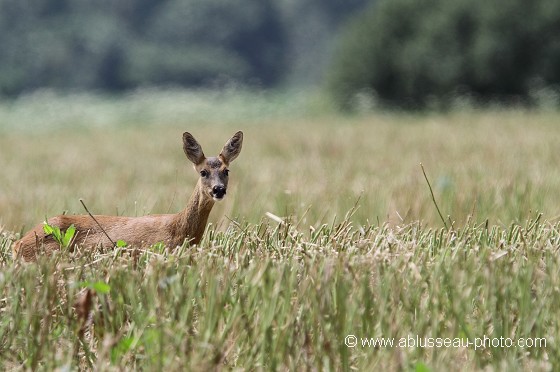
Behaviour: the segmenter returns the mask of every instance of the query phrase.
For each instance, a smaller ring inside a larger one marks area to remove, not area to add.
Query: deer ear
[[[200,145],[195,139],[188,131],[183,134],[183,148],[186,155],[188,159],[196,165],[200,164],[205,160],[205,156]]]
[[[242,146],[243,138],[243,133],[239,130],[234,136],[227,141],[222,150],[219,156],[228,164],[232,162],[239,154],[241,150]]]

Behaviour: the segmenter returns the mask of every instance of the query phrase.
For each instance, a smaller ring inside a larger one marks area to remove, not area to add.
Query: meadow
[[[335,113],[321,97],[293,94],[232,92],[141,91],[124,97],[39,93],[0,104],[0,362],[2,369],[226,369],[352,369],[385,368],[389,370],[556,369],[560,364],[558,309],[560,305],[560,113],[554,109],[490,108],[482,110],[462,106],[444,113],[414,113],[371,111],[351,116]],[[178,212],[184,205],[198,177],[182,151],[181,134],[188,130],[198,139],[207,155],[218,153],[226,139],[239,129],[246,135],[240,157],[232,164],[227,198],[213,208],[205,237],[197,247],[76,251],[41,258],[37,264],[25,265],[11,259],[10,243],[32,226],[55,214],[86,214],[78,199],[82,198],[92,214],[137,215]],[[405,346],[368,346],[369,340],[383,337],[408,340]],[[461,345],[426,345],[426,340],[450,340]],[[358,344],[350,348],[348,335],[356,336]],[[480,347],[473,346],[476,340],[487,341]]]

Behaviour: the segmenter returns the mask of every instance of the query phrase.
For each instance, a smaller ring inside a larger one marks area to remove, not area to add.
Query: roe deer
[[[226,193],[228,182],[228,166],[239,154],[242,148],[243,134],[240,130],[227,142],[218,156],[206,158],[200,145],[188,131],[183,134],[183,150],[200,176],[193,192],[184,210],[176,214],[150,215],[139,217],[105,216],[77,215],[79,216],[61,215],[49,219],[47,224],[58,227],[62,232],[74,224],[75,234],[69,246],[113,246],[113,241],[122,240],[129,245],[137,247],[148,247],[160,242],[171,248],[183,244],[187,238],[191,244],[198,244],[202,238],[209,214],[215,201],[223,199]],[[39,224],[14,244],[13,257],[21,257],[26,261],[35,261],[37,253],[41,250],[48,254],[61,247],[52,236],[44,233],[43,224]]]

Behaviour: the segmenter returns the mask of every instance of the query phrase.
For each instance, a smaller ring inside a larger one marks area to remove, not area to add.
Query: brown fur
[[[187,131],[183,136],[184,150],[186,155],[194,164],[195,170],[200,173],[206,171],[200,177],[192,194],[184,210],[176,214],[150,215],[139,217],[124,217],[99,215],[95,217],[96,223],[90,215],[71,216],[61,215],[49,219],[48,224],[59,228],[64,231],[73,224],[76,230],[71,246],[95,247],[99,245],[112,248],[113,243],[108,239],[105,233],[110,237],[112,241],[123,240],[130,246],[139,247],[148,247],[160,242],[169,247],[175,247],[182,244],[187,238],[191,244],[198,244],[202,238],[208,218],[217,196],[212,188],[219,187],[223,188],[223,194],[217,197],[225,195],[228,180],[227,167],[237,156],[241,149],[243,137],[242,132],[237,132],[226,144],[218,157],[205,158],[200,146]],[[49,254],[53,251],[59,249],[59,245],[51,235],[45,235],[42,224],[38,224],[21,239],[15,243],[13,252],[16,257],[20,256],[26,261],[35,261],[38,253],[44,253]],[[215,164],[218,159],[222,163],[220,167],[208,166]],[[103,228],[105,234],[99,226]]]

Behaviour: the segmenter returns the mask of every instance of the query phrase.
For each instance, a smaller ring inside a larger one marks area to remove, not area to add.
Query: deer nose
[[[213,196],[219,199],[223,198],[223,197],[226,193],[226,188],[222,185],[215,185],[217,186],[213,186],[212,190],[213,192]]]

